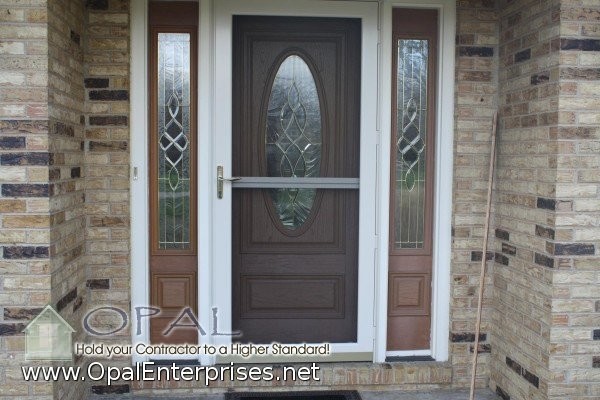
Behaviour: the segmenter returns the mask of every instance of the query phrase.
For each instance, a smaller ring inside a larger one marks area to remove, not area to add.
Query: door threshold
[[[341,352],[323,356],[275,356],[271,355],[263,356],[252,356],[248,357],[236,356],[217,356],[216,361],[217,364],[227,364],[232,362],[236,364],[241,364],[245,363],[252,364],[259,364],[264,363],[273,364],[306,363],[310,363],[353,362],[373,362],[373,352]]]
[[[433,357],[429,356],[420,356],[416,355],[418,356],[389,356],[385,358],[385,362],[387,363],[406,362],[429,362],[436,361]]]

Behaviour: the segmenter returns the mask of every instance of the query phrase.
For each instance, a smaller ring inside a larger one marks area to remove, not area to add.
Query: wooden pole
[[[485,275],[487,256],[487,252],[489,232],[489,228],[491,209],[491,203],[493,182],[496,151],[496,137],[498,113],[495,111],[493,118],[491,145],[491,151],[489,165],[487,200],[484,230],[484,235],[480,273],[478,299],[478,304],[476,321],[475,334],[471,374],[470,391],[469,400],[474,400],[474,395],[478,354],[479,339],[481,323],[483,297],[485,281]]]

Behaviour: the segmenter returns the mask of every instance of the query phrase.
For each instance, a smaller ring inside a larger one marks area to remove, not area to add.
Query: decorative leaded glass
[[[266,134],[267,175],[273,177],[320,177],[321,155],[321,112],[318,92],[313,75],[305,61],[299,55],[290,55],[282,62],[276,75],[271,90],[267,113]],[[299,228],[309,217],[316,195],[316,189],[271,189],[269,193],[282,224],[291,231]]]
[[[189,146],[190,116],[190,35],[185,33],[158,33],[158,40],[158,191],[159,206],[158,237],[159,249],[190,249],[190,150]]]
[[[423,247],[424,233],[426,161],[425,152],[426,147],[428,42],[427,40],[415,40],[399,39],[398,44],[398,55],[396,76],[397,90],[396,116],[397,120],[396,141],[396,147],[395,218],[395,249],[414,249]]]

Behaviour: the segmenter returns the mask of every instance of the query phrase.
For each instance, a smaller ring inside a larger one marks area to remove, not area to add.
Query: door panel
[[[389,266],[388,271],[388,318],[387,351],[430,349],[431,328],[431,289],[434,168],[435,146],[435,115],[438,12],[434,10],[396,8],[393,12],[392,129]]]
[[[149,2],[149,99],[150,109],[149,152],[150,266],[150,304],[161,309],[161,313],[150,320],[151,343],[197,343],[198,337],[196,328],[176,328],[167,336],[163,335],[169,324],[174,321],[184,308],[189,307],[196,313],[197,297],[197,261],[196,142],[197,138],[196,129],[196,49],[198,25],[198,4],[190,2]]]
[[[233,22],[233,63],[233,175],[245,177],[279,177],[358,178],[359,167],[360,63],[361,28],[359,20],[351,19],[235,16]],[[232,327],[243,332],[242,342],[267,343],[330,342],[347,343],[357,341],[358,190],[280,188],[276,189],[234,189],[233,194],[233,278]]]

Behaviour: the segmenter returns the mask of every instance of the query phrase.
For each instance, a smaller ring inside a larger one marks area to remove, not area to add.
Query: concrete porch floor
[[[466,390],[436,390],[432,391],[406,392],[384,391],[359,391],[362,400],[468,400],[470,393]],[[190,400],[224,400],[224,394],[199,395],[190,397],[191,396],[178,397],[166,395],[146,396],[127,395],[105,396],[100,396],[92,395],[88,400],[151,400],[155,399]],[[475,394],[475,400],[497,400],[501,398],[488,389],[478,389]]]

